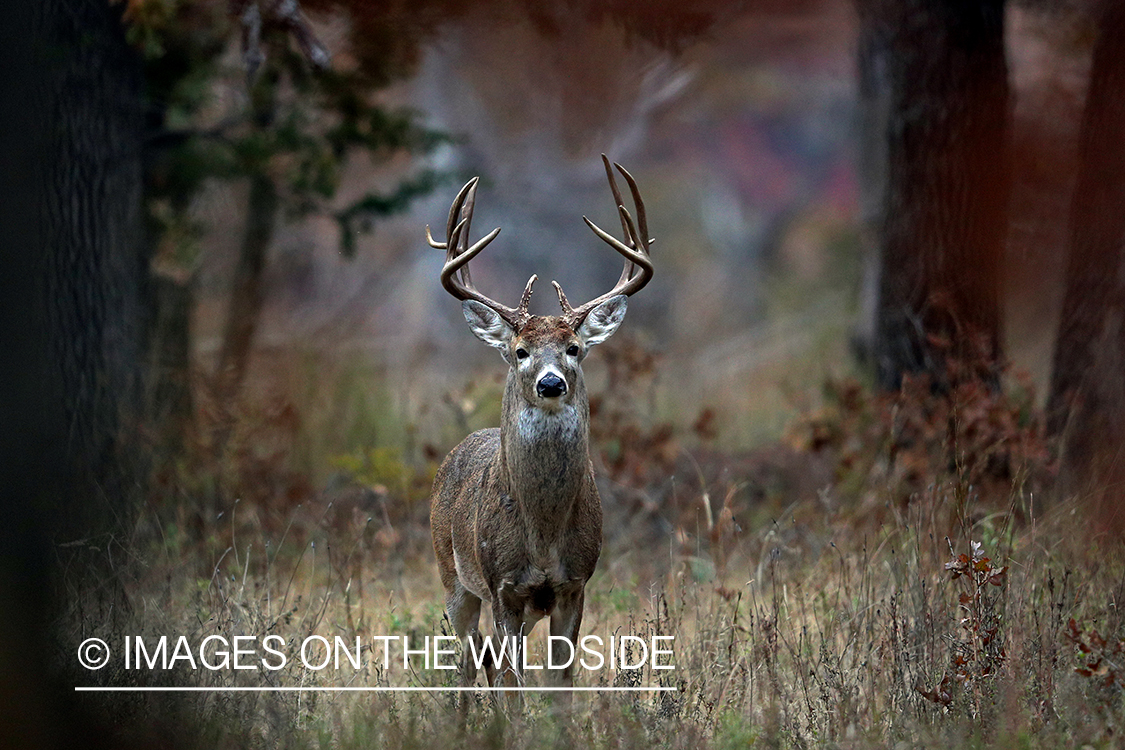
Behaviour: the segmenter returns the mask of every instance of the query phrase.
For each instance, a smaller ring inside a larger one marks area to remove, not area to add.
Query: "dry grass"
[[[915,451],[903,447],[901,430],[885,436],[874,417],[893,408],[901,427],[908,406],[867,399],[832,416],[821,410],[804,424],[837,431],[836,475],[817,491],[747,490],[758,481],[754,461],[722,455],[697,421],[700,444],[645,417],[645,408],[604,394],[598,462],[608,520],[603,558],[588,588],[583,634],[675,635],[675,671],[578,671],[578,685],[667,685],[677,692],[577,694],[570,708],[539,694],[514,711],[478,694],[461,730],[450,693],[116,694],[84,697],[141,742],[160,741],[178,747],[600,747],[992,747],[1115,746],[1123,722],[1120,600],[1125,577],[1120,540],[1098,536],[1079,499],[1046,505],[1034,499],[1031,469],[965,455],[952,462],[926,430],[969,414],[1004,415],[1025,408],[984,393],[945,412],[917,404]],[[307,637],[408,636],[414,641],[449,632],[426,527],[426,488],[442,450],[419,444],[404,452],[382,442],[361,451],[317,436],[301,413],[266,393],[247,408],[229,454],[218,465],[205,444],[164,472],[130,536],[111,546],[113,579],[95,584],[71,567],[59,662],[74,684],[249,686],[439,686],[456,684],[454,672],[381,665],[378,650],[366,653],[361,668],[310,670],[301,665],[295,648]],[[78,642],[93,635],[119,645],[124,636],[185,636],[195,645],[208,636],[282,636],[288,661],[281,670],[125,670],[118,659],[99,672],[78,671],[71,658]],[[980,445],[1027,445],[1019,420],[987,419],[1000,427]],[[377,393],[367,416],[350,424],[364,441],[364,423],[388,425]],[[333,391],[317,393],[320,430],[330,430]],[[797,451],[789,473],[813,475],[817,456]],[[536,627],[531,658],[543,659],[545,625]],[[719,455],[720,470],[708,470],[703,455]],[[608,356],[628,362],[642,354],[624,351]],[[915,389],[902,396],[918,402],[926,392]],[[469,399],[465,394],[450,394],[451,406]]]
[[[554,711],[551,699],[532,697],[520,713],[497,711],[481,696],[462,736],[450,696],[442,694],[292,694],[108,697],[124,724],[141,734],[174,721],[186,746],[277,747],[413,747],[441,742],[506,747],[573,742],[594,746],[732,747],[753,744],[800,747],[816,745],[1050,746],[1073,743],[1112,746],[1122,718],[1121,686],[1111,654],[1122,624],[1116,607],[1125,569],[1114,545],[1076,538],[1075,517],[1064,507],[1018,531],[996,516],[964,529],[948,542],[916,504],[890,524],[854,536],[845,529],[795,530],[804,508],[729,540],[729,565],[721,576],[695,556],[665,551],[666,574],[656,578],[611,564],[615,549],[590,584],[585,633],[675,635],[674,672],[598,672],[581,674],[580,685],[673,685],[678,693],[578,695],[571,711]],[[289,664],[279,672],[219,670],[106,671],[81,675],[79,683],[206,685],[454,685],[452,673],[383,665],[367,657],[361,669],[310,671],[299,664],[294,646],[310,634],[333,636],[409,635],[416,644],[425,636],[448,632],[433,564],[422,542],[398,541],[393,554],[407,555],[403,565],[393,565],[367,525],[342,531],[327,519],[294,519],[302,534],[269,535],[252,509],[235,508],[209,525],[205,538],[185,545],[167,537],[145,544],[120,573],[126,612],[114,618],[85,598],[83,611],[73,613],[72,642],[99,633],[112,644],[124,635],[186,635],[195,644],[208,635],[281,635],[289,645]],[[978,592],[971,573],[954,580],[946,565],[980,539],[992,567]],[[1080,633],[1105,633],[1103,660],[1087,676],[1074,671],[1088,665],[1067,624],[1073,618]]]

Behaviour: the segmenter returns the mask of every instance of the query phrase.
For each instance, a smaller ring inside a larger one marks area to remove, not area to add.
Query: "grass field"
[[[452,693],[244,693],[83,695],[83,700],[141,742],[157,737],[176,747],[411,748],[438,747],[993,747],[1116,746],[1124,719],[1125,652],[1118,601],[1125,592],[1125,563],[1119,539],[1103,531],[1078,498],[1049,499],[1050,466],[1029,398],[970,391],[940,396],[909,386],[890,400],[870,395],[859,383],[840,381],[775,444],[750,453],[724,453],[704,426],[666,429],[634,404],[604,398],[594,441],[607,523],[599,569],[588,585],[583,635],[674,635],[674,670],[577,670],[578,686],[665,686],[676,691],[580,693],[569,704],[554,695],[528,694],[521,708],[475,693],[462,727]],[[190,686],[411,687],[457,685],[456,672],[426,668],[420,659],[384,665],[374,636],[408,637],[413,645],[449,632],[427,526],[427,489],[442,451],[426,445],[345,451],[309,434],[308,423],[281,407],[258,405],[243,415],[243,432],[219,465],[204,446],[162,469],[131,533],[101,550],[111,574],[96,585],[70,567],[60,664],[76,685]],[[171,669],[126,669],[120,656],[95,673],[73,667],[78,642],[99,636],[117,649],[126,635],[154,645],[161,634],[197,645],[207,636],[267,638],[286,656],[281,669],[265,669],[261,649],[247,659],[258,669],[209,669],[180,658]],[[364,646],[358,669],[346,661],[316,671],[302,664],[298,648],[310,635]],[[530,663],[545,659],[546,625],[533,633]]]

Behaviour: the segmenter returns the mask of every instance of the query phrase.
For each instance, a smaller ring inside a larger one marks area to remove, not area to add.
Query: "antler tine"
[[[427,224],[425,228],[428,244],[433,248],[445,250],[448,246],[448,242],[440,242],[434,239],[431,233],[430,226]]]
[[[623,233],[628,239],[634,236],[630,231],[629,224],[625,216],[620,211],[624,211],[624,206],[621,194],[613,174],[610,162],[605,154],[602,154],[603,165],[608,179],[615,204],[619,209],[619,218],[621,222]],[[618,285],[632,276],[635,269],[634,263],[628,262],[624,266],[618,281]],[[619,164],[613,163],[620,171],[622,168]],[[637,245],[634,243],[631,245],[635,248]]]
[[[441,284],[451,295],[460,300],[474,300],[492,309],[516,328],[521,328],[529,316],[528,307],[535,275],[528,282],[518,308],[510,308],[495,301],[479,292],[472,281],[468,265],[502,230],[498,227],[469,247],[469,234],[479,178],[474,177],[459,192],[452,203],[447,221],[447,238],[445,242],[439,242],[432,237],[429,226],[426,227],[427,240],[432,247],[446,251],[446,260],[440,275]]]
[[[613,163],[626,180],[633,198],[637,213],[637,221],[636,228],[640,234],[634,234],[634,238],[641,240],[634,247],[643,247],[646,252],[654,240],[649,237],[645,207],[635,180],[632,175],[619,164]],[[618,205],[623,207],[619,197]]]
[[[459,220],[466,197],[470,190],[474,188],[480,177],[474,177],[466,183],[458,193],[452,202],[447,221],[447,229],[446,234],[447,240],[452,239],[453,230]]]
[[[569,316],[573,311],[573,310],[561,286],[558,282],[553,280],[552,284],[556,290],[560,305],[564,312],[564,316]]]
[[[623,202],[620,191],[614,177],[610,162],[605,154],[602,154],[602,160],[614,200],[615,205],[619,210],[623,209]],[[618,284],[632,276],[635,267],[633,263],[629,262],[624,265]],[[624,216],[618,215],[621,222],[623,233],[627,237],[631,238],[628,224]],[[622,168],[615,163],[618,169]]]
[[[475,203],[477,185],[480,178],[474,178],[470,183],[469,189],[464,196],[464,201],[461,211],[461,221],[464,225],[460,238],[460,248],[459,253],[465,252],[468,246],[470,229]],[[471,281],[471,274],[467,262],[461,265],[460,277],[464,285],[469,288],[474,288]]]
[[[523,319],[530,317],[529,309],[529,305],[533,290],[532,288],[538,276],[534,273],[529,279],[526,285],[519,304],[516,310],[517,314]]]
[[[498,310],[512,310],[480,294],[466,274],[468,262],[482,251],[500,233],[500,228],[496,228],[472,246],[459,254],[455,254],[453,249],[447,250],[447,259],[441,273],[441,283],[451,294],[459,299],[474,299]],[[454,236],[450,238],[449,244],[452,249],[463,235],[466,223],[463,219],[454,229]],[[460,279],[453,275],[459,271]]]
[[[462,187],[452,202],[447,221],[446,235],[447,239],[445,242],[439,242],[432,237],[430,226],[426,224],[426,233],[428,244],[437,249],[449,249],[454,231],[461,216],[466,197],[470,191],[475,192],[475,187],[480,177],[475,177]],[[471,215],[472,205],[470,202],[469,209]],[[457,243],[452,243],[455,250]],[[455,251],[454,255],[459,254]]]
[[[619,164],[613,164],[627,181],[637,212],[636,224],[623,203],[607,157],[603,154],[602,158],[623,229],[628,245],[603,230],[583,215],[583,220],[595,234],[625,258],[623,269],[616,285],[608,292],[576,308],[572,308],[559,284],[554,283],[564,315],[574,328],[580,325],[591,310],[612,297],[623,294],[631,295],[643,288],[652,278],[654,271],[648,248],[653,241],[648,235],[647,219],[643,202],[634,178]]]
[[[610,162],[604,153],[601,156],[614,200],[614,205],[620,207],[624,206],[621,194],[613,174]],[[621,217],[623,234],[624,232],[628,237],[628,227],[623,217]],[[621,169],[615,162],[614,166]]]
[[[644,268],[647,264],[651,269],[651,264],[645,251],[626,245],[619,240],[603,230],[586,217],[582,216],[585,222],[595,234],[625,257],[627,263],[634,263]],[[631,244],[635,242],[636,230],[632,225],[632,220],[625,208],[619,206],[622,222],[626,225]]]

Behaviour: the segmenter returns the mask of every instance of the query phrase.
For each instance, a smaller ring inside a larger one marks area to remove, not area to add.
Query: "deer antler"
[[[459,192],[452,203],[447,222],[446,242],[439,242],[432,237],[429,225],[426,226],[426,238],[432,247],[446,250],[446,261],[440,276],[442,285],[451,295],[460,300],[474,300],[492,309],[518,331],[527,321],[530,316],[528,309],[533,285],[538,276],[532,275],[525,288],[518,307],[512,308],[503,305],[480,293],[472,282],[468,262],[482,251],[502,231],[498,227],[469,247],[468,240],[479,177],[474,177]]]
[[[553,281],[564,316],[573,329],[579,327],[591,310],[612,297],[623,294],[631,295],[643,288],[653,277],[653,268],[649,248],[654,240],[649,237],[645,209],[639,190],[633,177],[619,164],[613,164],[625,179],[630,188],[637,215],[636,225],[623,202],[608,159],[603,153],[602,158],[626,239],[628,244],[622,242],[600,228],[583,215],[583,219],[596,235],[625,257],[623,271],[616,285],[608,292],[576,308],[572,308],[560,285]]]

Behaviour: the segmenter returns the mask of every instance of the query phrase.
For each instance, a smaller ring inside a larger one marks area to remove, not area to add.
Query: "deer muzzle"
[[[548,372],[540,378],[536,386],[538,395],[543,398],[556,398],[564,395],[567,391],[567,385],[565,381],[554,372]]]

